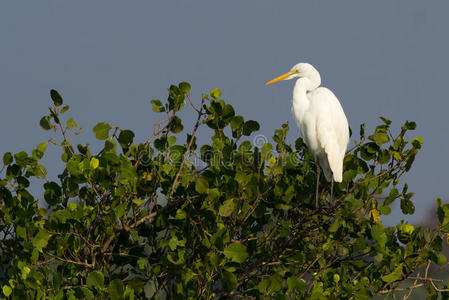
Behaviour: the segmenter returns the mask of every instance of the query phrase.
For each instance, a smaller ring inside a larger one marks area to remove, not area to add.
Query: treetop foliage
[[[166,298],[181,299],[271,298],[282,299],[369,299],[375,295],[387,295],[402,291],[409,296],[417,287],[426,286],[428,297],[448,299],[447,284],[432,277],[431,265],[447,266],[446,258],[442,253],[443,239],[449,231],[449,205],[437,201],[440,226],[435,229],[416,227],[402,221],[395,226],[383,226],[381,215],[390,215],[392,203],[399,202],[403,214],[413,214],[415,210],[407,184],[400,183],[401,176],[410,170],[423,142],[419,137],[408,139],[406,133],[417,126],[408,120],[397,132],[385,117],[372,133],[366,134],[364,124],[360,126],[360,137],[345,157],[343,182],[334,184],[334,206],[329,205],[330,185],[323,180],[320,184],[320,207],[315,209],[316,166],[312,155],[300,137],[292,146],[286,142],[288,123],[275,131],[271,142],[262,135],[255,135],[260,124],[236,114],[234,108],[222,99],[220,90],[214,89],[196,102],[190,98],[190,85],[184,82],[169,87],[167,101],[151,100],[152,110],[161,114],[163,119],[155,124],[153,133],[144,143],[137,142],[131,130],[100,122],[93,128],[95,135],[104,145],[99,153],[92,153],[88,144],[74,144],[75,138],[83,132],[76,121],[65,117],[70,108],[56,90],[51,91],[52,106],[39,123],[43,130],[55,130],[55,137],[38,145],[30,152],[4,153],[0,183],[0,280],[3,296],[12,299],[79,299],[109,298],[114,299]],[[56,181],[51,181],[40,161],[48,146],[58,147],[65,167]],[[187,134],[179,112],[189,105],[198,115]],[[43,182],[43,199],[30,193],[30,179]],[[207,127],[213,134],[210,141],[198,141],[197,136],[198,127]]]

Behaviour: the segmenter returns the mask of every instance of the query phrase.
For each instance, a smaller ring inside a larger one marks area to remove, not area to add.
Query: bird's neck
[[[307,85],[305,81],[303,80],[307,78],[301,78],[296,81],[293,91],[292,104],[292,109],[296,118],[298,122],[301,120],[304,113],[309,107],[310,103],[310,101],[307,95],[307,91],[308,91]]]

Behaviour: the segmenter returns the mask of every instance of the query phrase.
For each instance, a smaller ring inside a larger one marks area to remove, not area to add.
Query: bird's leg
[[[316,209],[320,208],[319,207],[319,182],[321,170],[319,165],[317,162],[317,173],[316,190]]]
[[[332,177],[331,184],[330,199],[330,205],[332,208],[333,204],[333,182],[334,182]]]

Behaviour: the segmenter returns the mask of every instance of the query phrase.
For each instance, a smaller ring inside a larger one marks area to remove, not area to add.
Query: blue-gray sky
[[[50,137],[37,126],[41,116],[47,112],[50,88],[58,89],[72,109],[70,113],[86,132],[75,141],[95,143],[91,128],[100,120],[136,131],[138,141],[144,141],[152,130],[152,124],[159,118],[151,110],[150,99],[165,99],[169,84],[187,81],[192,84],[194,100],[199,101],[200,94],[216,87],[222,89],[222,96],[245,118],[258,120],[261,125],[261,133],[271,137],[274,130],[286,121],[295,124],[289,108],[293,82],[284,82],[268,87],[264,85],[266,81],[289,70],[291,66],[301,61],[311,62],[321,72],[323,85],[333,90],[340,100],[355,134],[362,121],[371,129],[378,123],[378,116],[384,116],[394,121],[393,125],[397,131],[405,120],[414,120],[419,124],[415,134],[424,138],[424,146],[411,173],[404,178],[415,193],[416,216],[408,219],[415,222],[427,214],[437,196],[447,200],[449,133],[448,105],[449,2],[445,0],[427,2],[418,0],[398,1],[266,1],[66,1],[5,1],[0,4],[0,96],[2,107],[0,111],[0,152],[27,150]],[[47,158],[51,172],[57,172],[56,157]],[[299,130],[293,125],[288,137],[292,142],[299,134]],[[185,128],[194,121],[186,114]],[[391,217],[404,218],[398,212]],[[50,149],[49,155],[57,153]]]

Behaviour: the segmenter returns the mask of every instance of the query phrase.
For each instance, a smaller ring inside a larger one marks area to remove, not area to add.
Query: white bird
[[[307,63],[298,63],[288,72],[266,83],[268,85],[283,80],[289,80],[295,78],[299,78],[296,82],[293,90],[292,105],[292,111],[298,126],[300,127],[302,137],[323,170],[326,180],[331,182],[331,202],[332,198],[333,181],[338,182],[342,182],[343,166],[343,161],[347,148],[349,140],[349,128],[347,119],[340,103],[332,91],[324,87],[319,87],[321,83],[321,78],[319,72],[311,65]],[[316,205],[318,209],[318,186],[321,167],[317,166]]]

